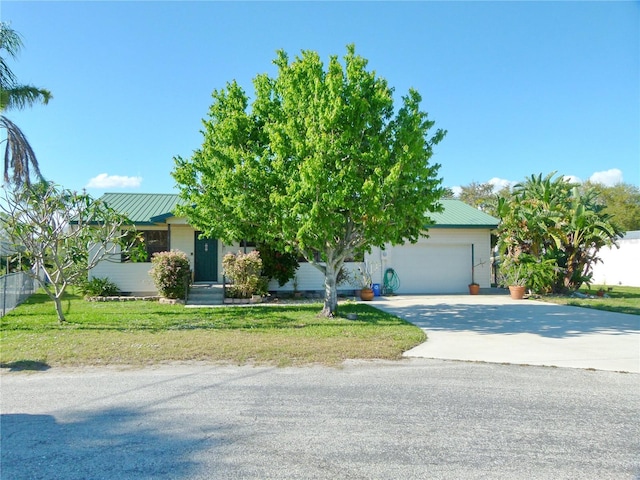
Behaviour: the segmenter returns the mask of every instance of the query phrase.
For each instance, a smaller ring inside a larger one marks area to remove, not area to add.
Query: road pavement
[[[640,479],[639,375],[612,372],[409,358],[398,362],[349,362],[341,368],[314,367],[287,368],[219,366],[203,364],[167,365],[139,369],[93,368],[74,369],[58,368],[32,373],[3,371],[0,376],[1,478],[9,480],[64,479],[454,479]]]

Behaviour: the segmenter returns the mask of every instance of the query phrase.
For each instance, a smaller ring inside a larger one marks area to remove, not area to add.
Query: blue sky
[[[251,94],[253,77],[260,72],[276,73],[272,63],[277,49],[285,49],[292,58],[303,49],[317,50],[325,61],[331,54],[344,55],[346,44],[355,43],[357,52],[369,60],[369,67],[388,80],[399,98],[412,86],[423,95],[423,109],[449,134],[436,149],[433,161],[440,163],[444,186],[453,187],[492,180],[496,184],[519,181],[532,174],[554,172],[584,180],[591,178],[608,183],[623,181],[640,187],[640,2],[232,2],[38,2],[2,0],[0,18],[23,36],[25,46],[18,60],[10,64],[20,81],[49,89],[55,95],[49,105],[6,114],[24,130],[37,154],[44,176],[70,189],[83,189],[97,197],[106,191],[174,192],[173,156],[189,157],[201,144],[201,119],[206,116],[212,93],[234,78]]]

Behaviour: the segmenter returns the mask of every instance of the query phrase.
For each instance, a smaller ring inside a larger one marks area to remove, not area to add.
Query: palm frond
[[[24,184],[29,185],[32,172],[43,180],[35,154],[26,137],[19,127],[4,116],[0,116],[0,127],[6,129],[6,133],[4,159],[4,183],[12,183],[18,186]],[[13,172],[10,177],[11,170]]]
[[[47,104],[52,97],[51,92],[45,89],[41,89],[31,85],[16,85],[11,88],[2,91],[0,97],[0,111],[14,109],[22,109],[28,106],[32,106],[37,103]]]

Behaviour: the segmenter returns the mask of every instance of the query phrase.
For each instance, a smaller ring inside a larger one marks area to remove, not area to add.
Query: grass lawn
[[[567,296],[558,296],[546,295],[541,297],[541,300],[559,304],[591,308],[629,314],[640,315],[640,288],[619,286],[592,285],[590,288],[583,288],[579,291],[590,296],[590,298],[574,298]],[[596,296],[599,289],[604,290],[606,296],[602,297]]]
[[[163,362],[198,361],[244,364],[271,364],[281,366],[312,364],[337,365],[347,359],[400,359],[403,352],[424,341],[426,336],[420,329],[398,318],[361,303],[340,303],[340,314],[357,313],[357,320],[349,320],[341,316],[333,319],[318,317],[322,304],[205,308],[192,308],[141,301],[117,302],[88,302],[73,293],[68,294],[64,301],[66,324],[59,326],[53,303],[43,294],[38,293],[0,320],[0,368],[35,369],[51,366],[104,365],[145,365]]]

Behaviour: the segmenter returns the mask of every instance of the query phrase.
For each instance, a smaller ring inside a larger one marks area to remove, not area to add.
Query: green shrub
[[[499,266],[499,270],[500,284],[504,286],[524,286],[538,293],[543,293],[551,291],[558,269],[553,259],[547,258],[537,259],[531,255],[522,253],[516,260],[508,256]]]
[[[268,279],[276,279],[281,287],[294,277],[296,271],[299,266],[296,255],[290,252],[281,252],[266,244],[261,244],[257,246],[262,263],[262,275]]]
[[[78,285],[81,292],[85,297],[106,296],[114,296],[119,294],[119,289],[116,284],[107,278],[100,278],[96,277],[89,280],[84,280]]]
[[[188,258],[185,253],[177,251],[155,253],[152,258],[152,262],[153,266],[150,273],[155,285],[159,292],[163,297],[174,299],[184,299],[191,277],[191,272]]]
[[[253,295],[264,295],[267,290],[267,279],[261,276],[262,266],[262,262],[259,251],[255,250],[246,254],[239,252],[235,255],[231,253],[226,254],[223,258],[223,266],[224,274],[233,281],[233,285],[229,287],[229,295],[235,298],[249,298]]]

